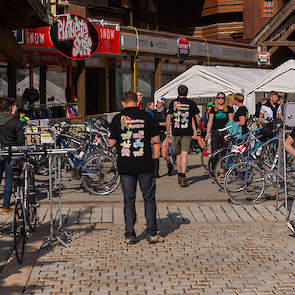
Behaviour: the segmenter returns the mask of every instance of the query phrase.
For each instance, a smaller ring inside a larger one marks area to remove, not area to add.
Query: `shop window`
[[[274,13],[274,0],[263,0],[262,6],[263,10],[263,16],[264,16],[268,17],[273,15]]]
[[[144,72],[139,72],[138,77],[138,91],[142,92],[143,96],[143,103],[145,106],[146,102],[153,100],[152,94],[153,84],[153,72],[150,72],[146,71]]]
[[[131,91],[131,72],[126,70],[127,71],[121,70],[117,70],[116,73],[116,95],[115,110],[121,110],[122,108],[122,106],[121,101],[125,92]]]
[[[47,103],[65,104],[66,102],[65,96],[66,82],[66,69],[61,67],[59,67],[49,66],[46,75],[46,95]]]
[[[26,69],[18,69],[17,72],[16,80],[17,86],[16,84],[17,95],[17,99],[21,99],[25,90],[25,89],[30,87],[30,71],[29,67],[24,68]],[[39,80],[40,68],[38,67],[34,67],[33,74],[33,87],[37,89],[39,92]]]

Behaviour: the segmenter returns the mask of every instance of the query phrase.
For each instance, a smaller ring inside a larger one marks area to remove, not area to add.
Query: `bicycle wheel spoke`
[[[251,163],[238,163],[228,170],[225,179],[225,191],[227,195],[234,203],[239,204],[257,203],[262,196],[264,192],[265,186],[265,182],[262,171],[258,167]]]

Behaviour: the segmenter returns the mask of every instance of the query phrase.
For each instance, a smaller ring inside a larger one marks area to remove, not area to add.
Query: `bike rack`
[[[68,246],[62,238],[61,233],[65,236],[67,240],[71,240],[70,235],[63,229],[62,212],[62,202],[61,200],[62,196],[61,189],[61,159],[67,152],[76,150],[71,148],[69,149],[63,149],[57,150],[59,149],[52,150],[48,152],[49,158],[49,191],[48,196],[50,203],[50,229],[49,233],[45,238],[43,242],[40,247],[40,249],[46,245],[57,240],[59,242],[65,247],[67,248]],[[56,185],[58,188],[58,207],[57,211],[58,217],[58,226],[56,229],[54,226],[55,217],[54,219],[53,196],[53,192]],[[55,181],[54,186],[52,178],[53,167],[54,167]]]

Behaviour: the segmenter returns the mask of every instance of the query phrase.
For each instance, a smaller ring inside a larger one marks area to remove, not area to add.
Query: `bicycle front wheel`
[[[15,205],[14,215],[13,220],[13,227],[14,247],[17,261],[20,263],[23,261],[24,251],[26,239],[25,226],[24,218],[23,209],[22,203],[18,200]]]
[[[100,195],[106,195],[112,192],[118,187],[119,183],[119,178],[117,166],[117,162],[115,158],[109,155],[109,153],[105,153],[101,151],[89,157],[84,164],[81,171],[82,182],[86,190],[93,194]]]
[[[252,163],[246,162],[235,164],[235,165],[228,170],[225,176],[224,185],[225,192],[229,198],[233,203],[243,205],[256,203],[260,200],[264,193],[265,189],[265,181],[263,171],[257,166]]]
[[[224,189],[224,182],[225,176],[228,170],[236,164],[240,162],[244,161],[244,159],[242,155],[238,153],[232,153],[230,154],[225,156],[219,159],[215,167],[214,174],[216,182],[221,189]]]

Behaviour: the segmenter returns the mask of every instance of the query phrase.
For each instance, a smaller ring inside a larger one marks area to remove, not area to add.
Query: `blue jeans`
[[[120,175],[120,179],[122,191],[124,196],[124,207],[125,229],[125,238],[136,238],[134,227],[136,220],[136,210],[135,206],[136,194],[137,181],[139,182],[140,188],[143,196],[144,202],[144,208],[145,216],[147,224],[147,236],[153,236],[157,235],[156,212],[156,204],[155,197],[156,187],[154,175],[154,171],[146,173],[136,174]]]
[[[7,208],[10,207],[10,200],[12,191],[13,175],[12,164],[14,164],[15,160],[12,160],[8,158],[3,161],[0,161],[0,183],[1,183],[3,175],[3,172],[5,172],[5,183],[3,197],[3,208]]]

